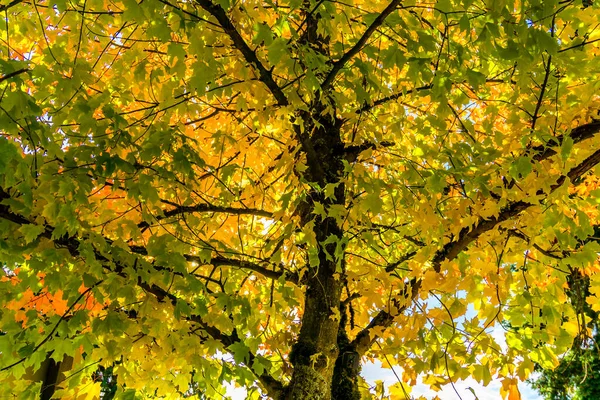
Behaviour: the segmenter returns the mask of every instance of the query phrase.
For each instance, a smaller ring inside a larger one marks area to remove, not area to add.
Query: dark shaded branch
[[[533,204],[525,201],[513,202],[500,211],[499,216],[493,216],[489,219],[480,219],[476,224],[462,228],[456,240],[448,243],[436,252],[432,260],[432,265],[435,271],[439,273],[441,269],[441,263],[446,260],[453,260],[473,242],[483,234],[491,230],[500,223],[505,221],[518,215]]]
[[[534,204],[524,201],[510,202],[498,215],[486,220],[482,218],[475,224],[461,230],[456,240],[448,243],[436,252],[431,262],[435,272],[441,272],[441,263],[447,260],[450,261],[454,259],[472,243],[485,233],[491,230],[501,223],[515,217]],[[357,335],[352,344],[361,357],[368,350],[377,337],[372,331],[376,328],[387,328],[392,325],[394,318],[406,309],[417,296],[422,281],[414,278],[405,286],[402,294],[393,300],[394,306],[398,309],[395,313],[385,310],[380,310],[366,327]],[[600,163],[600,150],[597,150],[576,166],[571,169],[567,174],[558,178],[555,184],[551,186],[548,195],[563,185],[568,178],[572,182],[581,177]],[[545,194],[542,190],[538,190],[537,195]],[[581,137],[590,133],[581,131]]]
[[[387,272],[391,272],[397,269],[400,265],[414,257],[417,253],[416,251],[411,251],[403,256],[398,260],[385,266],[385,271]]]
[[[561,176],[554,185],[551,186],[551,192],[559,188],[565,182],[568,177],[572,182],[579,178],[600,163],[600,148],[578,165],[570,170],[566,176]]]
[[[300,281],[298,274],[285,271],[278,271],[272,270],[255,263],[244,260],[232,259],[221,256],[213,257],[209,262],[203,261],[198,257],[190,255],[183,255],[187,260],[197,262],[200,264],[206,264],[216,266],[228,266],[256,272],[270,279],[277,280],[283,276],[286,281],[299,285]]]
[[[158,1],[173,8],[189,16],[195,20],[198,21],[202,21],[214,26],[217,27],[218,25],[211,22],[206,19],[201,17],[194,13],[190,12],[183,8],[169,2],[170,1],[164,0],[160,0]]]
[[[221,206],[217,206],[209,204],[199,204],[191,206],[177,206],[173,209],[164,212],[164,216],[157,216],[154,218],[158,221],[178,215],[189,213],[201,213],[206,212],[231,214],[236,215],[252,215],[269,218],[273,216],[273,213],[268,211],[250,208],[241,208]],[[142,229],[148,228],[151,225],[145,221],[138,224],[138,227]]]
[[[10,194],[0,187],[0,218],[7,220],[20,225],[32,224],[28,219],[20,215],[13,213],[7,205],[3,205],[1,201],[11,198]]]
[[[422,91],[432,89],[434,84],[429,84],[423,86],[401,92],[396,93],[379,99],[370,104],[365,104],[355,112],[360,113],[368,111],[380,105],[382,105],[388,102],[396,100],[406,95]]]
[[[16,5],[17,5],[23,2],[25,0],[14,0],[9,3],[5,5],[0,6],[0,12],[2,12],[11,8]]]
[[[0,83],[6,80],[16,76],[25,72],[29,71],[29,69],[27,68],[22,68],[20,69],[7,74],[0,77]]]
[[[183,257],[190,262],[195,262],[201,265],[229,266],[256,272],[268,278],[277,280],[284,276],[286,281],[297,284],[299,283],[299,279],[297,273],[290,273],[283,270],[279,271],[275,271],[267,268],[255,263],[246,260],[234,259],[222,256],[217,256],[207,260],[199,256],[187,254],[183,254]],[[129,248],[131,252],[140,255],[145,256],[149,255],[147,250],[144,246],[132,245]],[[105,239],[109,243],[113,242],[109,239]]]
[[[393,101],[410,94],[426,90],[429,90],[433,88],[433,83],[393,94],[379,99],[370,104],[365,104],[356,111],[356,113],[360,113],[368,111],[380,105],[382,105],[388,102]],[[505,83],[506,81],[502,79],[491,78],[486,80],[486,83]],[[453,84],[459,83],[458,81]]]
[[[321,90],[326,91],[342,68],[357,54],[361,51],[374,32],[383,24],[385,20],[400,4],[402,0],[392,0],[388,5],[377,17],[366,30],[353,47],[346,52],[340,59],[333,63],[333,66],[321,85]]]
[[[271,71],[265,68],[258,58],[255,51],[251,49],[241,35],[234,26],[223,8],[209,0],[196,0],[196,3],[215,18],[216,18],[222,28],[232,41],[235,48],[241,52],[244,58],[258,73],[258,79],[265,84],[280,105],[284,106],[289,104],[287,98],[274,79]]]
[[[377,313],[366,327],[358,333],[350,345],[361,357],[367,352],[378,337],[374,332],[375,329],[387,328],[392,325],[394,318],[404,312],[409,305],[417,298],[422,280],[414,278],[407,283],[399,296],[393,300],[395,310],[381,310]]]
[[[561,260],[568,256],[568,253],[564,251],[560,251],[562,255],[557,255],[552,251],[543,249],[542,247],[534,243],[531,243],[530,238],[523,233],[514,229],[508,231],[509,237],[516,237],[524,241],[545,256],[554,259]]]
[[[498,216],[494,216],[487,220],[481,219],[474,225],[462,228],[459,234],[457,240],[449,243],[435,253],[432,264],[436,272],[440,273],[441,263],[445,260],[452,260],[456,258],[460,252],[466,249],[468,245],[474,241],[484,233],[492,229],[497,225],[518,215],[534,204],[525,201],[511,202],[500,212]],[[556,183],[550,186],[550,194],[564,184],[567,178],[572,182],[585,174],[592,168],[600,163],[600,151],[599,149],[579,164],[571,169],[566,175],[562,175],[557,179]],[[545,194],[541,189],[537,193],[538,195]]]
[[[229,266],[251,271],[256,272],[267,278],[277,280],[284,276],[286,281],[296,284],[300,283],[299,277],[297,273],[291,273],[286,271],[282,268],[278,271],[273,270],[252,262],[244,260],[228,258],[223,256],[217,256],[207,261],[198,256],[186,254],[182,254],[188,262],[196,262],[202,265]],[[79,255],[79,251],[80,239],[73,237],[62,237],[58,239],[53,239],[53,227],[46,225],[44,230],[40,236],[52,241],[58,245],[67,248],[71,255],[75,257]],[[0,218],[10,221],[19,225],[32,225],[35,224],[23,216],[13,213],[8,206],[0,204]],[[130,245],[129,248],[132,253],[143,256],[149,255],[146,247],[138,245]],[[0,202],[5,199],[9,199],[10,195],[0,187]],[[106,259],[98,253],[97,256],[100,261],[106,261]],[[105,241],[110,245],[113,241],[105,237]]]
[[[560,53],[573,49],[581,47],[600,41],[600,38],[596,39],[590,40],[585,40],[582,42],[578,44],[574,45],[558,50],[558,53]]]
[[[354,145],[346,146],[344,150],[344,158],[350,163],[354,162],[358,157],[360,153],[369,149],[374,150],[380,147],[390,147],[396,144],[393,142],[383,141],[379,143],[367,142],[358,145]]]
[[[557,154],[556,148],[562,146],[562,145],[566,136],[573,140],[573,144],[576,144],[587,139],[594,137],[594,135],[600,132],[600,120],[592,120],[592,122],[585,124],[573,129],[569,134],[556,136],[549,139],[547,143],[530,148],[525,152],[524,156],[532,156],[532,160],[539,162],[547,159]],[[505,188],[512,189],[517,183],[515,179],[511,179],[505,183]]]
[[[576,144],[593,137],[600,132],[600,120],[592,120],[592,122],[579,126],[571,130],[570,134],[560,135],[552,138],[545,144],[531,148],[527,154],[533,154],[533,160],[540,161],[547,159],[557,153],[556,148],[561,146],[563,144],[565,137],[570,137],[573,141],[574,144]]]
[[[546,65],[544,78],[543,82],[541,86],[540,92],[535,108],[534,112],[532,116],[531,128],[532,133],[535,129],[537,121],[540,115],[539,112],[544,99],[545,94],[551,70],[551,63],[552,59],[551,55],[548,56],[548,60]]]

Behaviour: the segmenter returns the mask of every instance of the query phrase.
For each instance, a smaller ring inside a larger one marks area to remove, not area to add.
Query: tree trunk
[[[335,364],[331,390],[333,399],[338,400],[360,400],[361,396],[359,391],[358,380],[360,372],[360,356],[351,344],[345,329],[347,321],[346,307],[343,303],[340,308],[341,318],[337,341],[338,342],[339,354]]]
[[[312,219],[318,248],[318,265],[309,267],[301,329],[297,342],[293,347],[289,357],[294,369],[290,384],[287,388],[285,398],[296,400],[332,400],[332,381],[339,353],[338,342],[338,333],[340,325],[340,306],[344,277],[341,268],[343,261],[343,253],[338,246],[342,246],[344,233],[335,218],[313,214],[315,202],[322,204],[326,211],[332,204],[345,205],[345,186],[341,181],[343,174],[343,144],[335,120],[322,121],[314,126],[309,118],[303,118],[308,131],[315,127],[310,138],[310,145],[319,162],[318,166],[309,164],[306,177],[309,181],[317,183],[322,190],[328,184],[336,184],[333,198],[325,196],[321,190],[311,190],[308,194],[302,219],[307,222]],[[314,107],[317,111],[323,107]]]
[[[319,266],[307,272],[312,275],[308,280],[302,324],[298,341],[293,347],[290,356],[290,360],[295,368],[287,393],[287,399],[300,400],[331,400],[331,387],[334,368],[339,352],[337,341],[339,322],[339,308],[342,285],[340,275],[335,276],[336,268],[336,261],[328,258],[326,252],[333,256],[335,250],[335,244],[329,244],[319,251]],[[319,243],[324,241],[324,236],[329,233],[342,233],[333,218],[328,218],[314,226]]]

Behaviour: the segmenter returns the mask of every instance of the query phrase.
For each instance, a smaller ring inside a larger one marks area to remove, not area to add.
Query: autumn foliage
[[[576,0],[303,1],[156,0],[14,0],[0,4],[0,260],[0,383],[0,394],[35,399],[42,383],[27,378],[45,360],[76,356],[72,373],[56,384],[55,398],[99,397],[98,366],[113,368],[120,398],[221,398],[228,383],[245,388],[249,398],[314,399],[406,398],[419,380],[438,391],[470,377],[485,385],[498,379],[504,399],[519,400],[518,382],[528,378],[536,365],[551,370],[574,344],[583,345],[593,334],[584,308],[600,311],[600,177],[600,61],[600,3]],[[366,382],[360,377],[361,366],[376,359],[396,371],[399,381],[388,388]]]

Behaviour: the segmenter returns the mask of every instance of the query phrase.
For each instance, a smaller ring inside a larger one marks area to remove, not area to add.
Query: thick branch
[[[361,357],[367,352],[378,337],[374,330],[384,329],[392,325],[394,318],[404,312],[409,305],[417,298],[422,281],[414,278],[407,283],[403,291],[399,297],[401,301],[395,298],[394,303],[396,310],[383,310],[379,311],[366,327],[358,333],[350,345]]]
[[[415,256],[417,253],[416,251],[412,251],[402,256],[401,258],[394,262],[386,265],[385,267],[385,271],[389,273],[389,272],[393,272],[395,270],[402,264]]]
[[[557,181],[557,183],[551,186],[551,192],[559,188],[565,182],[568,177],[572,183],[573,182],[582,176],[594,167],[600,163],[600,148],[578,165],[570,170],[566,176],[561,176]]]
[[[433,84],[430,84],[400,92],[379,99],[370,104],[365,104],[355,112],[359,113],[366,112],[380,105],[382,105],[388,102],[393,101],[410,94],[426,90],[433,88]]]
[[[534,204],[524,201],[510,202],[498,215],[487,220],[481,219],[475,224],[461,230],[456,240],[446,244],[443,248],[437,251],[431,261],[435,271],[439,273],[441,269],[441,262],[448,260],[453,260],[473,242],[483,234],[494,228],[500,223],[515,217]],[[393,314],[385,310],[380,310],[365,329],[358,333],[352,344],[361,357],[370,347],[377,337],[373,329],[385,329],[392,325],[395,316],[404,311],[410,304],[408,293],[412,302],[417,296],[422,281],[414,278],[404,289],[404,294],[393,300],[399,311]],[[600,163],[600,150],[597,150],[579,164],[571,169],[567,174],[558,178],[555,184],[550,187],[550,193],[562,186],[569,177],[570,182],[575,181]],[[582,136],[589,134],[579,130],[578,134]],[[538,190],[537,195],[545,194],[542,190]]]
[[[464,227],[460,232],[457,240],[446,244],[442,249],[438,250],[432,260],[432,264],[436,272],[440,272],[441,263],[445,260],[452,260],[457,257],[459,253],[466,249],[468,245],[484,233],[492,229],[500,223],[516,216],[534,204],[523,201],[509,203],[498,215],[486,220],[481,219],[476,224],[469,227]],[[600,163],[600,150],[598,150],[574,167],[565,175],[558,178],[555,184],[551,185],[550,192],[551,193],[563,185],[568,178],[572,182],[585,174],[592,168]],[[543,190],[538,190],[537,195],[543,194]]]
[[[256,272],[270,279],[277,280],[284,276],[286,281],[296,284],[301,283],[297,273],[291,273],[283,271],[275,271],[245,260],[232,259],[221,256],[214,257],[208,262],[204,262],[198,257],[190,255],[184,255],[188,261],[194,261],[203,264],[207,264],[215,266],[228,266]]]
[[[383,24],[385,20],[400,4],[402,0],[392,0],[388,5],[377,17],[367,29],[352,48],[345,53],[339,60],[334,63],[332,68],[321,85],[321,90],[323,91],[327,90],[341,69],[357,54],[361,51],[374,32]]]
[[[436,253],[432,261],[433,266],[436,272],[440,272],[440,266],[442,261],[447,260],[452,260],[472,242],[477,239],[480,235],[492,229],[499,223],[507,220],[517,215],[524,210],[532,205],[531,203],[520,201],[511,203],[502,210],[498,216],[487,220],[481,220],[473,226],[463,228],[460,232],[457,240],[449,243]],[[600,162],[600,150],[599,149],[575,167],[574,167],[565,175],[558,178],[555,184],[551,185],[550,189],[550,193],[554,191],[564,184],[567,178],[572,182],[582,176]],[[593,121],[592,123],[586,124],[572,130],[568,136],[576,143],[592,137],[600,131],[600,121]],[[538,162],[548,158],[556,153],[555,147],[563,143],[564,135],[552,139],[555,146],[545,148],[540,146],[532,149],[539,152],[532,158]],[[543,194],[543,190],[539,190],[537,194]]]
[[[570,137],[573,141],[574,144],[576,144],[593,137],[600,132],[600,120],[593,120],[593,121],[575,128],[568,134],[551,138],[546,144],[538,146],[532,148],[529,153],[534,153],[533,160],[540,161],[547,159],[557,153],[556,148],[562,145],[565,137]]]
[[[187,261],[216,266],[230,266],[259,273],[267,278],[277,280],[284,276],[286,281],[296,284],[300,284],[298,274],[294,273],[290,273],[282,269],[278,271],[273,270],[252,262],[244,260],[228,258],[223,256],[217,256],[208,261],[206,261],[199,256],[183,254]],[[52,238],[54,228],[50,226],[46,225],[44,230],[40,236],[53,241],[57,244],[68,249],[72,256],[79,256],[79,251],[80,239],[73,237],[64,237],[57,239]],[[26,218],[18,214],[13,213],[8,206],[0,204],[0,218],[13,222],[19,225],[25,225],[34,224]],[[128,247],[132,253],[143,256],[149,255],[146,247],[138,245],[132,245]],[[9,194],[0,187],[0,202],[4,199],[10,198]],[[99,254],[97,255],[102,262],[107,260]],[[104,238],[108,244],[112,244],[112,239]]]
[[[228,258],[220,255],[212,258],[208,261],[199,256],[188,254],[183,254],[183,257],[190,262],[195,262],[200,265],[229,266],[256,272],[268,278],[277,280],[284,276],[286,281],[297,284],[299,283],[299,279],[297,273],[289,273],[285,271],[278,271],[272,270],[255,263],[249,261],[238,259]],[[140,255],[145,256],[149,255],[147,250],[144,246],[132,245],[129,248],[131,252]],[[109,239],[106,239],[108,243],[113,242]]]
[[[197,4],[217,19],[221,27],[232,41],[235,48],[241,52],[244,58],[258,73],[260,81],[264,83],[276,99],[279,105],[285,106],[289,104],[286,96],[273,78],[272,72],[263,65],[258,58],[254,50],[252,50],[234,26],[223,8],[209,0],[196,0]]]
[[[500,212],[498,216],[494,216],[489,219],[480,219],[476,224],[462,228],[456,241],[449,242],[441,249],[436,252],[432,260],[432,264],[435,271],[439,273],[441,268],[441,263],[446,260],[452,260],[454,259],[474,241],[484,233],[489,231],[500,223],[505,221],[518,215],[533,204],[523,201],[519,201],[511,203]]]
[[[178,215],[189,213],[200,213],[204,212],[223,213],[237,215],[251,215],[269,218],[273,217],[273,213],[264,210],[249,208],[241,208],[221,206],[217,206],[209,204],[199,204],[191,206],[177,206],[173,209],[164,212],[165,215],[154,217],[158,221]],[[151,225],[145,221],[138,224],[138,227],[142,229],[148,228]]]
[[[433,83],[393,94],[379,99],[370,104],[365,104],[356,111],[356,113],[360,113],[368,111],[376,107],[384,104],[388,102],[393,101],[410,94],[422,91],[429,90],[433,88]],[[505,81],[496,79],[487,79],[485,83],[501,83]]]

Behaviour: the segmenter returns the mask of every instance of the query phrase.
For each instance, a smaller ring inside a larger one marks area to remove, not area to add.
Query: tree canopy
[[[396,371],[399,381],[388,390],[392,399],[407,397],[419,378],[436,390],[470,377],[484,384],[500,379],[503,398],[520,399],[517,383],[527,378],[537,365],[552,370],[576,339],[581,342],[594,335],[586,320],[585,307],[600,311],[600,247],[593,233],[599,222],[600,103],[600,3],[589,0],[390,0],[53,0],[13,0],[0,6],[0,254],[4,272],[0,284],[0,393],[36,398],[43,383],[27,378],[49,357],[56,362],[72,358],[72,370],[53,384],[57,398],[93,398],[100,393],[102,371],[112,370],[120,398],[222,398],[228,381],[246,388],[249,398],[299,399],[367,399],[372,391],[360,377],[361,364],[376,359]],[[587,277],[589,295],[572,296],[584,292],[577,277]]]

